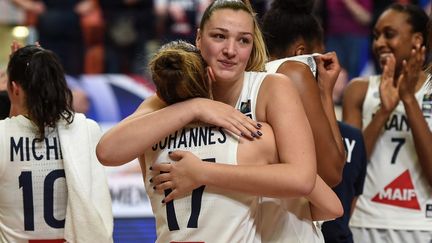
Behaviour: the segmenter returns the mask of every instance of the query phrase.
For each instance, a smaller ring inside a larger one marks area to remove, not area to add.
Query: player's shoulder
[[[344,91],[344,102],[350,103],[361,104],[363,101],[365,97],[369,87],[369,78],[363,77],[359,77],[351,80],[346,87]]]
[[[276,83],[274,84],[281,83],[291,83],[292,81],[289,77],[281,73],[266,73],[263,82],[271,83],[269,84]]]
[[[353,79],[347,84],[346,89],[349,90],[362,90],[367,89],[367,88],[369,84],[369,78],[367,77],[358,77]]]
[[[288,90],[295,89],[295,85],[292,79],[289,77],[283,74],[279,73],[270,73],[272,74],[267,74],[264,79],[262,84],[261,89],[271,93],[271,94],[275,94],[281,92],[287,91]]]

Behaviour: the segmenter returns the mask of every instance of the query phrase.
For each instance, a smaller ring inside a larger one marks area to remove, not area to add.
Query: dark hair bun
[[[159,67],[160,69],[164,69],[172,71],[179,71],[183,68],[182,67],[183,58],[179,53],[171,52],[163,56],[160,56],[156,63]]]

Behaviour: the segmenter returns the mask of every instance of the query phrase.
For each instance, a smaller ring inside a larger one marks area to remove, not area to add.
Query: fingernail
[[[172,151],[169,151],[168,153],[169,155],[172,154]]]
[[[260,128],[263,126],[259,123],[257,123],[257,127]]]
[[[257,136],[253,131],[251,134],[252,137],[257,137]]]
[[[240,134],[241,137],[244,137],[245,135],[242,131]]]
[[[260,136],[262,136],[262,133],[259,131],[255,132]]]
[[[153,182],[152,178],[148,181],[151,183]]]
[[[152,170],[152,167],[150,165],[149,170]]]
[[[163,203],[165,203],[165,200],[160,201]]]

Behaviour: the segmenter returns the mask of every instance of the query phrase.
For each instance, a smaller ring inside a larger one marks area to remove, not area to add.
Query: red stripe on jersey
[[[46,240],[42,240],[38,239],[40,240],[29,240],[28,243],[63,243],[66,241],[63,239],[54,239]]]
[[[187,242],[181,241],[183,242],[176,241],[172,241],[169,243],[206,243],[204,242]]]

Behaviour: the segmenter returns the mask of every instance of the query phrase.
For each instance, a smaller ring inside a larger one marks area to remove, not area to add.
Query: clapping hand
[[[394,110],[398,103],[400,99],[399,100],[398,88],[394,80],[396,60],[393,54],[391,52],[385,59],[383,67],[383,74],[382,72],[380,87],[379,87],[381,103],[381,107],[386,113],[390,113]]]
[[[399,87],[398,91],[399,97],[404,100],[414,97],[417,87],[420,75],[422,71],[425,58],[426,54],[426,50],[425,46],[418,45],[412,49],[409,60],[404,60],[402,64],[402,70],[397,83]]]

